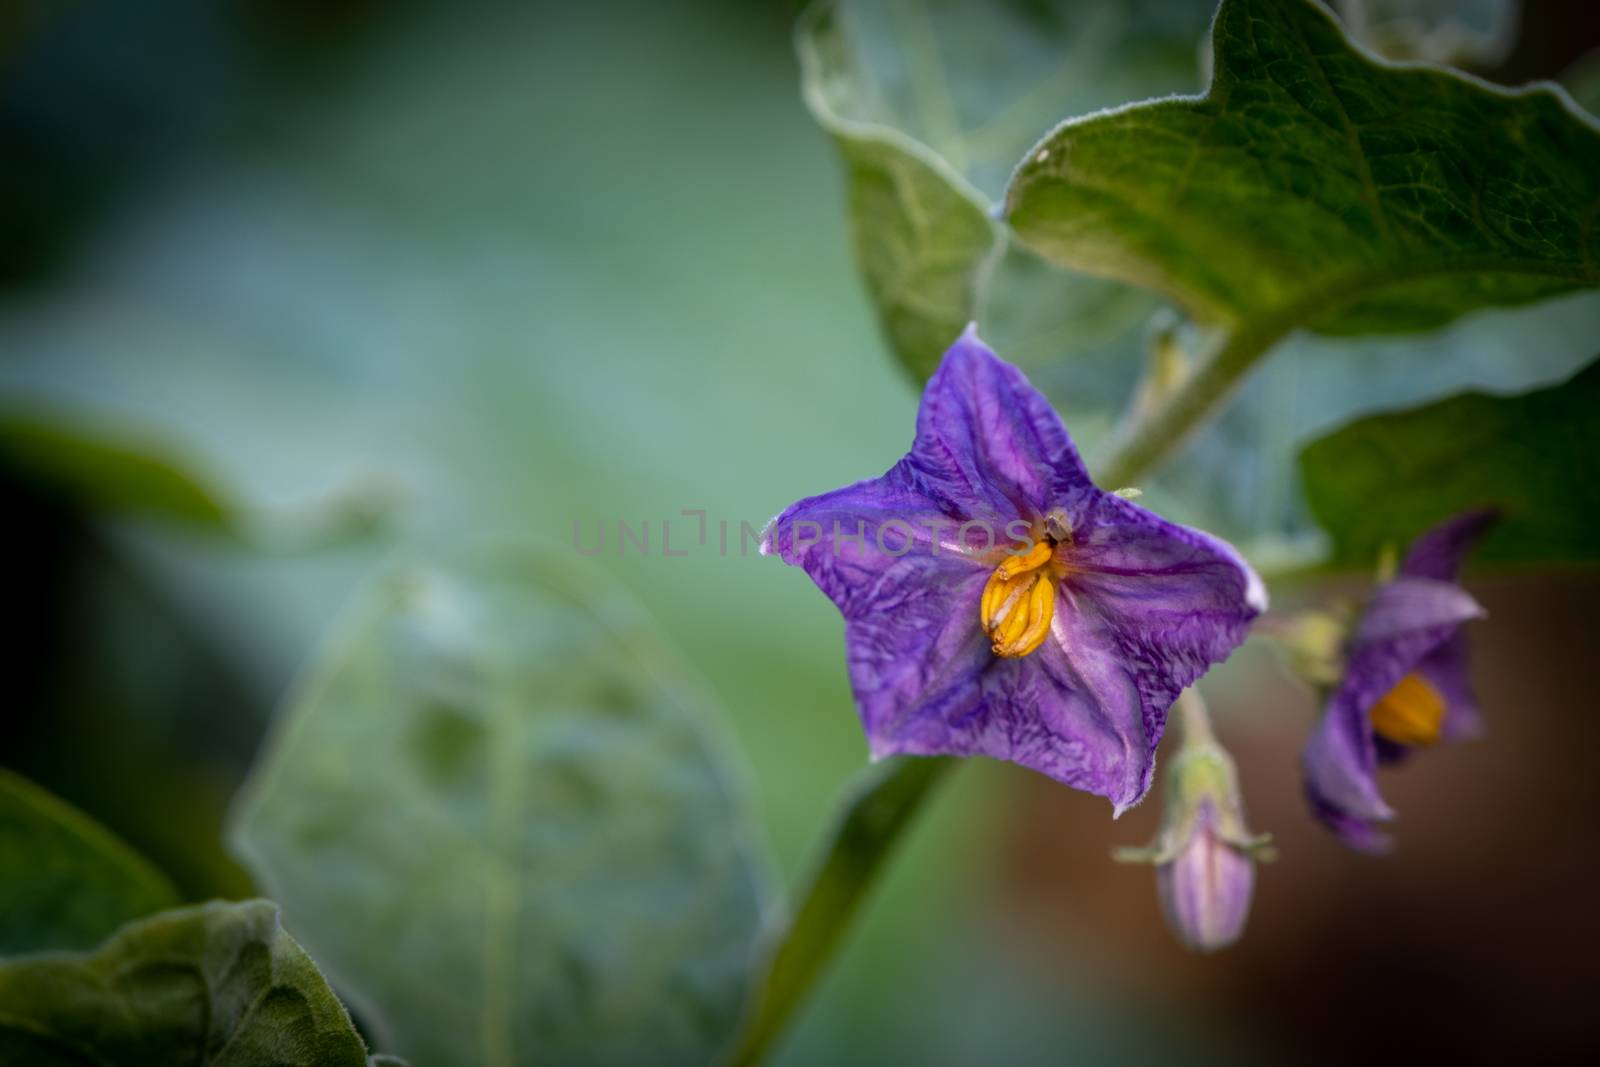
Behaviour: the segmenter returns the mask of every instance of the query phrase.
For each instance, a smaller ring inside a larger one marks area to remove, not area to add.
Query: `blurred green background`
[[[244,542],[95,512],[13,472],[3,482],[21,629],[7,656],[14,691],[0,731],[0,759],[94,814],[170,872],[188,898],[248,894],[250,882],[220,849],[222,816],[275,704],[360,582],[395,553],[425,554],[488,541],[570,546],[574,526],[648,521],[657,540],[646,558],[608,546],[600,562],[636,595],[725,709],[783,882],[792,885],[865,749],[846,686],[837,614],[801,574],[737,548],[740,522],[756,527],[793,499],[885,470],[908,444],[917,395],[883,351],[847,252],[841,175],[830,146],[800,105],[787,4],[459,4],[197,0],[159,4],[8,4],[0,21],[0,400],[7,411],[49,415],[167,453],[203,475],[247,520]],[[1262,876],[1256,925],[1241,950],[1216,960],[1187,959],[1160,927],[1148,871],[1111,866],[1104,849],[1151,836],[1154,804],[1111,826],[1105,804],[997,765],[975,764],[941,795],[783,1048],[777,1062],[927,1064],[1342,1059],[1377,1034],[1369,1019],[1427,1031],[1389,1043],[1481,1054],[1535,1040],[1554,1054],[1576,1054],[1590,1038],[1566,1012],[1595,965],[1558,950],[1596,922],[1576,901],[1596,861],[1568,856],[1600,805],[1573,743],[1575,680],[1558,665],[1598,585],[1590,578],[1543,590],[1513,583],[1487,589],[1485,704],[1526,721],[1504,745],[1442,755],[1433,778],[1397,789],[1405,851],[1387,865],[1344,854],[1305,824],[1292,763],[1311,710],[1256,648],[1222,671],[1216,691],[1258,826],[1284,838],[1285,861]],[[1596,24],[1531,3],[1507,76],[1554,75],[1596,39]],[[388,502],[382,533],[327,542],[317,527],[370,500]],[[686,508],[730,523],[730,554],[695,545]],[[1495,1011],[1442,1036],[1428,1013],[1478,1005]],[[1537,815],[1548,864],[1527,857],[1527,828],[1504,805]],[[1486,855],[1484,842],[1515,849],[1537,892]],[[658,533],[667,518],[687,557],[663,558]],[[1502,670],[1520,657],[1548,665],[1529,679]]]

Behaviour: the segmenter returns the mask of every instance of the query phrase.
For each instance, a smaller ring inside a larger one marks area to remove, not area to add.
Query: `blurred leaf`
[[[799,906],[771,950],[759,989],[737,1046],[727,1060],[729,1067],[747,1067],[760,1063],[831,957],[892,851],[892,846],[920,809],[926,795],[957,762],[949,757],[890,759],[863,772],[843,806],[841,818],[828,837],[825,854],[801,897]]]
[[[14,412],[0,416],[0,463],[17,477],[50,491],[84,510],[158,518],[182,523],[217,532],[235,532],[235,520],[229,508],[203,480],[157,449],[97,433],[86,427],[37,415]]]
[[[1352,38],[1390,59],[1466,65],[1490,65],[1503,61],[1515,42],[1520,14],[1519,0],[1339,0],[1335,6]]]
[[[43,954],[0,963],[0,1062],[38,1067],[96,1064],[204,1064],[219,1067],[359,1067],[367,1062],[365,1049],[348,1016],[309,957],[281,928],[276,907],[265,900],[239,903],[218,902],[163,913],[127,926],[92,954]]]
[[[369,537],[380,531],[396,503],[392,492],[373,486],[353,486],[320,503],[291,514],[256,516],[245,514],[197,474],[161,448],[63,418],[46,417],[35,411],[0,413],[0,470],[74,507],[92,513],[151,518],[180,524],[243,541],[259,549],[297,551],[325,548]]]
[[[1520,309],[1492,309],[1471,314],[1437,332],[1386,337],[1336,338],[1301,332],[1280,343],[1254,370],[1222,415],[1200,431],[1148,482],[1141,482],[1151,507],[1176,519],[1208,529],[1239,544],[1260,568],[1298,570],[1322,560],[1327,542],[1308,507],[1295,458],[1307,444],[1363,415],[1429,404],[1471,388],[1503,393],[1519,392],[1565,380],[1588,362],[1600,331],[1600,293],[1591,290]]]
[[[177,894],[163,874],[93,820],[25,779],[0,768],[0,957],[48,949],[84,949],[99,943],[127,921],[179,904]]]
[[[297,933],[391,1036],[396,1051],[421,1063],[701,1064],[729,1038],[744,999],[760,908],[755,861],[738,795],[682,690],[658,671],[661,655],[636,619],[618,613],[610,593],[573,559],[532,558],[449,571],[422,569],[394,573],[378,584],[335,637],[290,705],[235,815],[236,851],[293,917]]]
[[[129,549],[135,539],[111,531],[105,536],[81,515],[0,478],[2,509],[13,524],[13,552],[29,561],[12,593],[32,606],[28,629],[12,639],[7,677],[9,706],[0,719],[0,752],[7,767],[72,805],[152,862],[175,885],[182,900],[254,896],[250,880],[225,852],[221,839],[225,809],[254,755],[271,697],[249,685],[216,651],[214,616],[192,612],[140,570]],[[193,538],[169,538],[145,530],[190,552],[199,546]],[[261,603],[244,601],[253,622],[259,626]],[[245,555],[215,544],[229,559]]]
[[[800,21],[797,39],[806,102],[821,125],[832,135],[847,167],[852,238],[857,260],[895,355],[921,381],[969,320],[991,326],[985,293],[1009,288],[992,274],[1048,275],[1048,300],[994,309],[1006,341],[1051,347],[1051,357],[1120,335],[1152,310],[1150,300],[1099,279],[1063,275],[1014,250],[992,218],[993,200],[1022,152],[1063,116],[1194,86],[1196,45],[1208,12],[1206,5],[1178,0],[999,3],[862,0],[815,5]]]
[[[802,17],[797,39],[805,99],[820,124],[831,133],[846,164],[852,239],[858,264],[896,356],[919,378],[931,374],[944,350],[976,313],[979,268],[994,253],[999,232],[987,215],[982,196],[930,149],[891,126],[879,126],[846,118],[850,97],[860,90],[837,8],[821,3]]]
[[[1059,264],[1119,277],[1169,295],[1199,320],[1263,347],[1299,326],[1340,335],[1435,328],[1476,307],[1514,305],[1600,283],[1590,236],[1600,195],[1600,132],[1548,86],[1507,92],[1444,70],[1382,66],[1352,47],[1330,15],[1309,0],[1224,0],[1214,24],[1215,77],[1205,97],[1149,103],[1064,125],[1021,165],[1007,193],[1006,215],[1021,240]]]
[[[1333,538],[1333,563],[1368,566],[1386,544],[1402,544],[1437,521],[1479,505],[1496,505],[1504,515],[1475,556],[1479,561],[1509,563],[1593,562],[1600,559],[1600,419],[1600,362],[1595,362],[1564,384],[1515,396],[1468,393],[1412,411],[1369,417],[1328,435],[1308,447],[1299,457],[1312,509]]]
[[[1600,111],[1600,48],[1595,48],[1581,56],[1562,72],[1561,83],[1579,106],[1587,110],[1592,115]]]

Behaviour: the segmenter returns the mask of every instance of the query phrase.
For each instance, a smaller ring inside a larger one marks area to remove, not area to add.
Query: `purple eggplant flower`
[[[1375,775],[1378,765],[1399,762],[1417,749],[1481,734],[1481,714],[1471,691],[1463,624],[1486,613],[1456,581],[1460,565],[1497,517],[1493,510],[1478,510],[1449,519],[1420,536],[1409,549],[1397,576],[1378,588],[1346,642],[1343,675],[1326,700],[1324,716],[1302,754],[1306,788],[1313,813],[1349,845],[1362,851],[1385,852],[1391,841],[1378,825],[1395,817],[1379,793]]]
[[[761,549],[802,567],[845,616],[848,671],[873,759],[893,754],[987,756],[1021,764],[1074,787],[1108,797],[1118,814],[1145,796],[1169,707],[1179,692],[1236,648],[1267,601],[1259,579],[1230,546],[1206,534],[1176,525],[1093,484],[1057,414],[1017,369],[999,360],[969,327],[926,385],[911,451],[885,475],[794,503],[770,524]]]

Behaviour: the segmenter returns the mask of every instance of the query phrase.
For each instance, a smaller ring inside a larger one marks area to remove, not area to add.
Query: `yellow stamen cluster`
[[[1387,739],[1402,745],[1421,747],[1437,743],[1440,739],[1445,711],[1444,701],[1436,689],[1418,673],[1410,673],[1372,707],[1369,713],[1370,720],[1376,732]]]
[[[992,641],[992,653],[1005,658],[1018,658],[1028,655],[1040,646],[1049,632],[1055,605],[1055,583],[1048,565],[1053,557],[1055,545],[1045,538],[1036,543],[1025,553],[1008,557],[992,574],[984,589],[980,605],[980,623]]]

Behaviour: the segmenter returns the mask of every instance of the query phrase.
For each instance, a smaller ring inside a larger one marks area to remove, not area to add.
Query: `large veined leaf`
[[[1099,279],[1061,274],[1013,248],[991,216],[1002,184],[1024,150],[1061,117],[1153,95],[1193,89],[1197,81],[1196,47],[1210,10],[1204,2],[1169,0],[980,3],[975,0],[850,0],[816,4],[801,21],[798,34],[805,98],[818,121],[831,133],[847,166],[852,238],[858,262],[895,356],[916,376],[925,377],[967,322],[975,319],[1017,359],[1034,352],[1054,359],[1123,339],[1154,307],[1149,298]],[[990,306],[989,293],[1002,294],[1023,285],[1038,298]]]
[[[235,815],[238,854],[283,905],[298,936],[408,1060],[443,1064],[703,1064],[731,1037],[744,1001],[761,909],[754,859],[739,798],[684,689],[668,675],[654,643],[578,559],[530,558],[443,569],[402,569],[378,582],[325,649],[285,715]]]
[[[1498,506],[1503,518],[1475,555],[1480,562],[1523,563],[1595,562],[1600,559],[1600,423],[1600,362],[1596,362],[1563,384],[1519,395],[1463,394],[1419,409],[1364,418],[1313,443],[1300,457],[1311,508],[1332,537],[1334,563],[1367,566],[1386,545],[1402,544],[1435,522],[1477,506]]]
[[[309,957],[281,927],[276,906],[266,901],[210,904],[165,912],[127,926],[91,954],[48,953],[0,962],[0,1063],[44,1067],[76,1067],[83,1064],[146,1065],[190,1064],[211,1067],[361,1067],[368,1062],[365,1048],[349,1017]]]
[[[921,330],[920,342],[895,344],[900,360],[920,375],[932,368],[957,321],[976,316],[986,337],[1053,399],[1102,478],[1121,479],[1099,446],[1134,395],[1159,298],[1149,290],[1060,269],[1019,245],[1006,228],[923,227],[946,253],[959,244],[965,252],[918,258],[907,239],[885,234],[905,224],[904,193],[927,187],[916,200],[959,208],[959,192],[982,209],[1044,125],[1103,107],[1193,88],[1195,51],[1213,9],[1208,3],[1133,5],[904,4],[849,1],[815,8],[800,25],[808,101],[847,158],[884,159],[918,176],[877,182],[852,163],[852,231],[870,290],[914,294],[917,309],[901,314],[875,297],[892,339]],[[1269,365],[1258,369],[1223,417],[1197,435],[1168,470],[1136,478],[1160,510],[1230,537],[1264,567],[1299,567],[1319,557],[1323,544],[1307,508],[1291,456],[1327,429],[1385,405],[1425,403],[1472,385],[1514,391],[1560,379],[1585,361],[1600,320],[1600,298],[1590,291],[1533,309],[1483,310],[1424,338],[1302,334],[1288,338]],[[1491,4],[1445,12],[1428,5],[1347,5],[1367,34],[1415,29],[1437,44],[1462,24],[1479,37],[1499,19]],[[1260,212],[1294,214],[1298,188],[1327,182],[1320,160],[1281,160],[1272,166],[1293,179],[1254,206]],[[1406,74],[1449,81],[1496,100],[1512,96],[1433,69]],[[1169,101],[1082,120],[1089,128],[1128,115],[1196,105]],[[1184,345],[1199,352],[1217,341],[1213,330],[1184,331]],[[1272,284],[1296,284],[1310,273],[1299,264],[1268,275]],[[1375,78],[1404,73],[1348,52]],[[1127,131],[1140,159],[1166,151]],[[1246,241],[1248,227],[1217,224],[1228,241]],[[1285,119],[1320,126],[1318,118],[1302,111]],[[1325,15],[1307,14],[1338,35]]]
[[[25,779],[0,768],[0,956],[51,949],[70,950],[93,947],[126,922],[176,905],[179,898],[168,880],[137,853],[79,811]]]
[[[1518,304],[1600,283],[1592,236],[1600,195],[1600,131],[1552,86],[1507,92],[1443,69],[1384,65],[1352,46],[1330,14],[1310,0],[1223,0],[1213,27],[1214,77],[1204,97],[1153,102],[1066,123],[1044,140],[1019,168],[1007,192],[1006,216],[1020,239],[1056,263],[1127,280],[1168,295],[1199,321],[1237,335],[1232,344],[1262,348],[1299,326],[1343,335],[1433,328],[1477,307]]]

